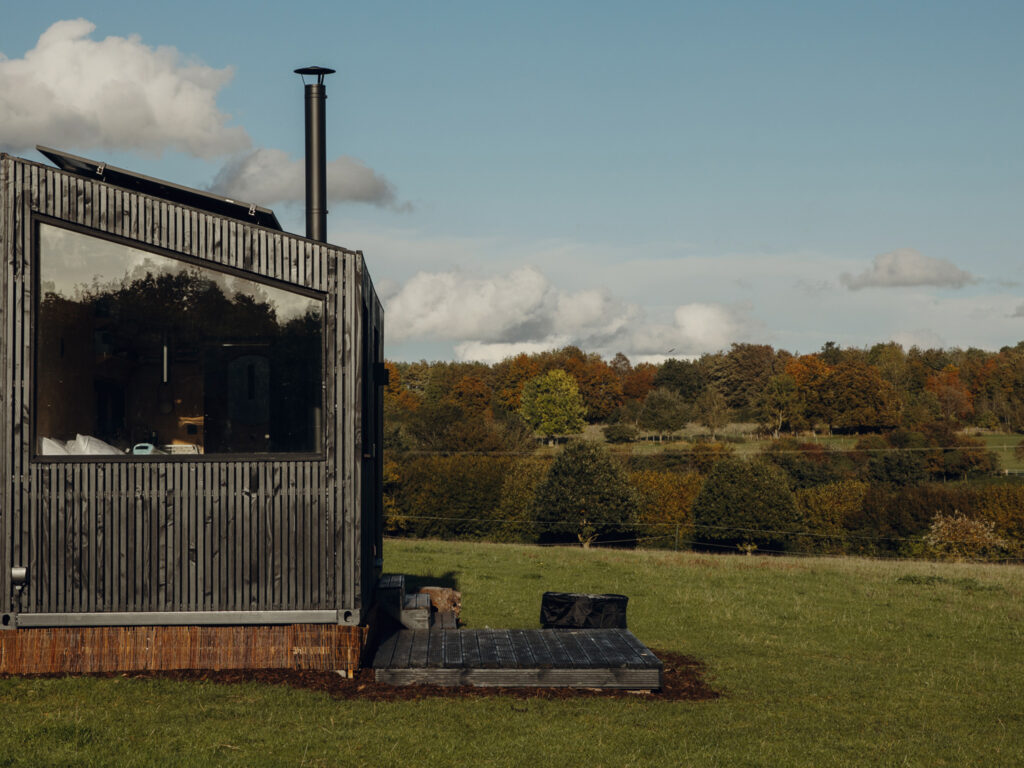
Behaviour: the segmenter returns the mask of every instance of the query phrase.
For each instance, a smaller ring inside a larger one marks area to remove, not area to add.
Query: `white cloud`
[[[418,273],[390,296],[387,305],[389,339],[394,342],[451,340],[458,358],[494,362],[520,352],[534,352],[572,344],[608,356],[620,350],[632,359],[651,359],[669,356],[690,356],[724,348],[745,336],[749,326],[742,311],[721,304],[694,303],[677,306],[672,322],[652,322],[638,306],[617,300],[606,291],[588,290],[572,292],[558,289],[535,267],[525,267],[494,277],[471,276],[458,272]]]
[[[111,36],[99,41],[89,39],[96,26],[83,18],[55,22],[39,37],[36,46],[19,59],[0,58],[0,147],[19,153],[42,143],[62,147],[137,150],[160,152],[169,147],[202,158],[244,150],[251,143],[244,128],[228,126],[229,116],[217,109],[216,93],[232,79],[232,71],[185,60],[174,47],[148,47],[136,35],[127,38]]]
[[[260,148],[230,159],[216,176],[210,190],[216,193],[244,200],[254,200],[267,205],[282,202],[303,201],[305,197],[305,160],[293,158],[281,150]],[[326,164],[327,199],[336,202],[361,202],[403,210],[410,210],[409,204],[398,204],[393,184],[354,158],[342,156]]]
[[[868,269],[858,275],[843,272],[839,281],[851,291],[869,287],[919,287],[926,286],[944,288],[960,288],[977,281],[971,274],[960,269],[947,260],[926,256],[914,249],[904,248],[876,256]]]
[[[406,282],[387,303],[389,335],[399,341],[413,338],[506,343],[511,342],[533,342],[566,335],[591,337],[616,333],[632,310],[618,304],[608,295],[598,291],[562,292],[555,288],[540,271],[532,267],[523,267],[496,277],[476,277],[459,272],[419,273]]]

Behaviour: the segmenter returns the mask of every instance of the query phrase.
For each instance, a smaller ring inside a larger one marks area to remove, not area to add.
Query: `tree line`
[[[733,344],[728,351],[705,354],[696,359],[670,359],[660,364],[632,363],[621,353],[609,361],[571,346],[538,354],[521,354],[494,364],[451,362],[387,363],[391,371],[391,416],[400,421],[425,408],[431,412],[444,405],[448,417],[458,412],[497,421],[520,414],[526,384],[554,371],[563,371],[576,386],[582,404],[578,419],[593,424],[619,424],[654,433],[671,433],[688,421],[700,422],[715,432],[731,421],[755,422],[763,432],[776,436],[816,431],[836,433],[882,432],[901,427],[916,428],[935,422],[1011,432],[1024,431],[1024,341],[997,351],[905,348],[892,342],[865,348],[843,348],[829,341],[816,353],[800,355],[758,344]]]
[[[831,343],[812,355],[796,355],[764,345],[734,344],[729,350],[688,360],[633,364],[621,354],[609,361],[574,347],[509,358],[499,363],[388,363],[391,377],[385,392],[386,455],[385,492],[389,530],[394,534],[589,544],[639,542],[645,545],[823,553],[946,554],[940,543],[955,534],[990,559],[1013,559],[1024,536],[1024,488],[1007,480],[997,485],[946,485],[945,481],[989,477],[997,464],[993,454],[964,433],[965,426],[1013,432],[1024,428],[1024,342],[997,352],[919,349],[884,343],[868,349],[843,349]],[[589,441],[571,441],[562,451],[539,450],[537,442],[579,433],[588,424],[602,424],[607,443],[667,437],[691,421],[705,425],[705,438],[642,456]],[[731,421],[753,422],[770,443],[755,459],[741,458],[719,433]],[[822,433],[857,434],[852,451],[830,450],[811,438]]]

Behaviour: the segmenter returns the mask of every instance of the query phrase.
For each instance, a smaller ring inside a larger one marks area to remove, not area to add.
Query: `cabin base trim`
[[[359,667],[367,636],[367,627],[330,624],[293,624],[264,626],[167,626],[26,628],[0,634],[0,674],[69,674],[181,670],[186,669],[284,669],[336,671],[350,677]]]
[[[14,615],[14,624],[20,628],[91,626],[252,625],[285,624],[331,624],[354,625],[359,623],[359,612],[355,610],[280,610],[276,611],[204,611],[53,613],[22,613]]]

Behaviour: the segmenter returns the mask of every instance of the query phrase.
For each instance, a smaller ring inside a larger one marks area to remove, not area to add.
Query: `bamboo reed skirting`
[[[0,632],[0,674],[71,673],[148,671],[186,669],[271,669],[338,670],[349,674],[357,670],[366,637],[366,627],[315,624],[300,625],[248,626],[183,626],[28,628]]]

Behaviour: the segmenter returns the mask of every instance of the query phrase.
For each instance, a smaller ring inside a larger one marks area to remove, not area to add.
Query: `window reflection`
[[[121,452],[148,453],[229,453],[316,452],[321,447],[322,301],[271,286],[50,225],[39,224],[39,293],[36,338],[36,434],[40,454]]]

